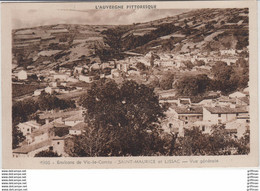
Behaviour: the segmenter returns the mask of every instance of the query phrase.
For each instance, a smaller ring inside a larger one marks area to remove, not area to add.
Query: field
[[[81,96],[87,92],[83,90],[84,91],[79,91],[73,92],[66,94],[57,95],[58,98],[61,99],[66,99],[64,100],[72,99],[70,100],[75,99],[73,100],[80,98],[80,96]]]
[[[33,93],[36,89],[40,88],[40,85],[36,85],[35,83],[35,85],[23,84],[12,84],[12,97],[15,98],[28,94],[33,94]]]

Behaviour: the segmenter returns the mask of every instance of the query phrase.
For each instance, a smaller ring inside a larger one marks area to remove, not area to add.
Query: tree
[[[113,156],[127,156],[154,155],[160,150],[162,142],[159,137],[160,131],[160,119],[164,117],[163,108],[160,106],[158,96],[156,96],[152,89],[142,84],[140,85],[133,81],[125,81],[120,87],[113,81],[105,82],[100,81],[96,83],[93,83],[92,88],[88,90],[87,94],[81,97],[80,103],[86,110],[85,120],[89,127],[94,128],[91,132],[95,134],[95,138],[105,137],[106,142],[105,147],[100,144],[99,153],[91,154],[95,156],[103,154]],[[79,144],[79,149],[76,155],[88,156],[88,150],[84,145],[86,144]],[[90,142],[86,133],[84,135],[77,138],[77,142]]]
[[[54,135],[57,136],[62,137],[68,134],[69,134],[69,127],[56,127],[52,130],[54,131]]]
[[[173,88],[172,85],[174,81],[175,77],[174,79],[174,74],[168,74],[164,76],[163,76],[162,80],[160,82],[160,87],[164,90],[168,90]]]
[[[176,89],[178,94],[184,96],[197,96],[197,95],[205,93],[206,91],[210,89],[211,81],[208,77],[209,76],[205,75],[199,74],[201,75],[191,76],[185,76],[178,80],[176,84]]]
[[[238,140],[234,139],[225,129],[225,126],[221,125],[216,125],[212,126],[212,130],[211,134],[204,134],[198,127],[194,127],[190,129],[185,129],[185,133],[183,137],[177,139],[175,144],[174,155],[183,155],[187,156],[200,155],[220,155],[243,154],[249,154],[249,148],[248,146],[249,140],[246,136]]]
[[[153,53],[151,53],[150,64],[152,68],[154,66],[154,62],[155,58]]]
[[[47,93],[43,93],[39,96],[38,101],[39,108],[40,110],[44,110],[61,109],[73,108],[77,107],[75,105],[75,101],[71,100],[68,100],[60,99],[54,95],[52,95]]]
[[[136,65],[137,69],[142,70],[140,71],[144,71],[148,69],[147,68],[144,63],[140,62],[139,61]]]
[[[147,86],[151,88],[155,88],[160,86],[158,77],[154,75],[148,75],[148,77]]]
[[[214,76],[214,83],[212,83],[213,87],[213,89],[217,90],[221,90],[224,93],[229,93],[236,90],[238,88],[243,88],[247,87],[249,79],[249,73],[248,75],[249,70],[248,63],[246,60],[242,59],[238,59],[235,65],[237,66],[229,66],[224,62],[217,62],[212,68],[212,72]]]
[[[185,61],[184,64],[187,68],[187,69],[191,70],[193,67],[193,66],[192,62],[188,60],[189,61]]]
[[[58,154],[58,153],[51,150],[44,150],[46,151],[42,151],[34,155],[36,156],[33,157],[60,157],[62,156]]]
[[[249,67],[249,62],[247,61],[243,58],[239,58],[236,62],[235,64],[239,67],[245,68]]]
[[[85,132],[81,135],[77,136],[73,136],[73,137],[66,140],[65,146],[65,150],[70,156],[75,157],[88,157],[103,156],[107,156],[111,155],[111,150],[110,146],[117,138],[116,131],[112,130],[108,128],[95,128],[94,126],[90,126],[90,124],[85,128]]]
[[[223,91],[221,92],[228,93],[234,91],[237,87],[237,82],[230,77],[234,76],[234,71],[232,67],[233,66],[228,66],[226,62],[218,61],[212,68],[211,70],[214,76],[214,83],[212,83],[214,87],[213,88],[213,89]]]
[[[12,149],[14,149],[18,147],[21,142],[25,140],[25,136],[23,136],[23,134],[18,128],[16,125],[13,125],[12,128]]]
[[[32,99],[25,99],[27,100],[19,101],[13,104],[12,109],[12,120],[14,125],[16,125],[20,122],[24,122],[28,120],[30,115],[34,113],[38,110],[38,104]]]
[[[205,65],[205,61],[201,60],[196,60],[195,63],[196,66],[204,66]]]

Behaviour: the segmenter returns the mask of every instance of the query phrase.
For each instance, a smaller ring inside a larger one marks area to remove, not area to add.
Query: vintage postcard
[[[180,2],[76,3],[2,3],[2,96],[3,168],[39,168],[68,168],[72,169],[87,168],[166,168],[189,167],[245,167],[258,166],[258,153],[257,44],[257,2]]]

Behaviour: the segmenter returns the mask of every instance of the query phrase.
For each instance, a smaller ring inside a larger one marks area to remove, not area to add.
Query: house
[[[74,69],[74,73],[79,74],[81,74],[83,70],[83,67],[75,67]]]
[[[93,80],[93,76],[88,76],[80,75],[79,78],[80,81],[85,81],[83,82],[91,83]]]
[[[60,82],[60,85],[66,87],[67,85],[67,83],[66,82],[62,82],[61,84]]]
[[[66,74],[56,74],[52,77],[54,77],[54,80],[58,80],[58,79],[62,81],[65,81],[70,77]]]
[[[207,106],[212,106],[215,102],[215,100],[211,99],[204,99],[198,103],[198,105]]]
[[[65,149],[64,151],[65,140],[66,136],[61,137],[55,136],[56,137],[52,138],[52,140],[51,144],[53,152],[57,152],[58,155],[66,156]]]
[[[52,123],[53,122],[59,123],[63,124],[64,122],[62,117],[60,117],[53,119]]]
[[[55,87],[57,87],[57,82],[52,82],[51,81],[50,86]]]
[[[203,108],[199,106],[183,106],[181,107],[171,107],[172,111],[174,117],[185,122],[185,124],[197,122],[195,121],[202,121],[203,119]]]
[[[172,98],[176,96],[176,90],[175,89],[172,89],[168,90],[164,90],[158,91],[159,98],[162,99],[168,99]],[[178,102],[177,98],[176,100],[176,104]]]
[[[235,108],[236,104],[236,99],[234,98],[229,97],[225,96],[222,96],[218,98],[216,104],[217,105],[223,106],[227,106]]]
[[[63,123],[63,119],[65,119],[71,116],[77,115],[77,114],[82,111],[75,110],[71,110],[73,111],[65,111],[55,112],[51,111],[51,112],[48,111],[43,113],[39,115],[39,120],[43,122],[44,120],[46,125],[47,124],[53,121],[55,122],[62,123]]]
[[[229,49],[227,50],[220,50],[221,55],[230,54],[234,55],[236,52],[235,51],[237,50],[233,49]]]
[[[250,118],[248,114],[242,114],[244,115],[239,115],[236,120],[226,123],[225,129],[229,132],[233,134],[235,138],[241,138],[246,133],[250,130]]]
[[[54,89],[48,86],[48,88],[47,86],[44,90],[45,92],[50,94],[54,93]]]
[[[244,89],[243,91],[247,96],[249,93],[249,87],[248,87]]]
[[[101,69],[104,70],[106,68],[111,68],[110,63],[106,62],[107,63],[102,63],[101,65]]]
[[[249,97],[242,97],[240,98],[236,98],[236,105],[244,108],[248,111],[249,111],[249,100],[250,102]]]
[[[36,96],[38,96],[42,93],[43,89],[38,89],[36,90],[35,90],[33,95]]]
[[[211,134],[213,129],[216,124],[212,122],[206,121],[197,121],[193,123],[194,128],[195,127],[199,127],[202,132],[202,133],[207,134]]]
[[[120,69],[124,72],[127,72],[129,67],[129,64],[125,63],[122,64],[122,69]]]
[[[51,140],[48,140],[35,144],[24,145],[21,147],[14,149],[12,153],[13,153],[13,157],[17,158],[18,157],[34,157],[35,155],[36,154],[42,151],[47,150],[51,147]]]
[[[41,125],[39,124],[35,121],[27,121],[29,122],[20,123],[17,125],[19,129],[23,134],[25,136],[32,133],[34,130],[39,129]]]
[[[78,82],[78,79],[77,79],[73,77],[69,77],[67,80],[67,82]]]
[[[197,106],[187,107],[184,106],[180,107],[172,106],[165,112],[166,116],[166,119],[162,122],[162,126],[165,132],[171,132],[178,133],[179,136],[184,136],[184,129],[192,127],[195,122],[204,120],[203,119],[203,111],[202,107]]]
[[[84,122],[84,116],[83,118],[82,113],[78,113],[80,114],[77,114],[73,116],[69,117],[65,119],[64,118],[65,124],[66,125],[71,126],[75,126],[77,124],[81,122]]]
[[[120,71],[117,69],[112,69],[111,71],[111,75],[114,77],[119,77],[120,75]]]
[[[238,91],[236,92],[235,92],[229,95],[230,98],[239,98],[247,96],[246,95],[246,94]]]
[[[78,135],[82,134],[84,130],[87,126],[86,123],[82,122],[78,123],[75,125],[69,130],[69,134],[72,135]]]
[[[214,92],[216,91],[209,91],[207,96],[210,97],[215,98],[220,96],[221,94],[221,92],[219,91]]]
[[[203,107],[203,121],[210,122],[211,122],[214,124],[220,124],[227,123],[227,122],[235,120],[239,115],[248,113],[249,112],[242,108],[238,108],[222,107],[217,106],[215,107]]]
[[[27,144],[35,144],[45,141],[49,139],[49,128],[43,127],[44,128],[37,129],[37,130],[33,132],[29,135],[26,136],[26,140]]]
[[[122,68],[122,64],[121,63],[117,63],[116,65],[116,69],[121,70]]]
[[[20,70],[22,71],[19,71],[17,75],[18,75],[18,80],[26,80],[28,77],[27,72],[24,70]]]
[[[178,136],[184,136],[184,133],[185,121],[184,121],[177,119],[173,116],[170,116],[168,117],[162,121],[162,129],[165,131],[163,132],[178,134]]]
[[[160,67],[169,67],[174,66],[174,61],[172,60],[156,60],[154,64]]]
[[[95,63],[91,65],[90,68],[91,71],[95,70],[99,70],[100,69],[100,65],[97,63]]]
[[[130,75],[136,75],[140,76],[140,72],[138,71],[133,70],[129,70],[128,73]]]

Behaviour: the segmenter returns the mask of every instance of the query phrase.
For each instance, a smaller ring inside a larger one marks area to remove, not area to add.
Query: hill
[[[248,26],[248,9],[197,9],[178,15],[144,23],[134,23],[131,25],[112,26],[108,25],[77,25],[63,24],[20,29],[12,31],[13,40],[12,45],[13,60],[12,62],[14,70],[22,68],[26,68],[27,70],[38,71],[54,68],[60,66],[71,68],[77,65],[91,65],[92,63],[124,58],[127,52],[129,57],[129,52],[133,53],[144,54],[153,51],[154,53],[167,52],[179,54],[202,52],[208,53],[215,50],[241,50],[246,49],[249,43],[248,38],[249,33]]]

